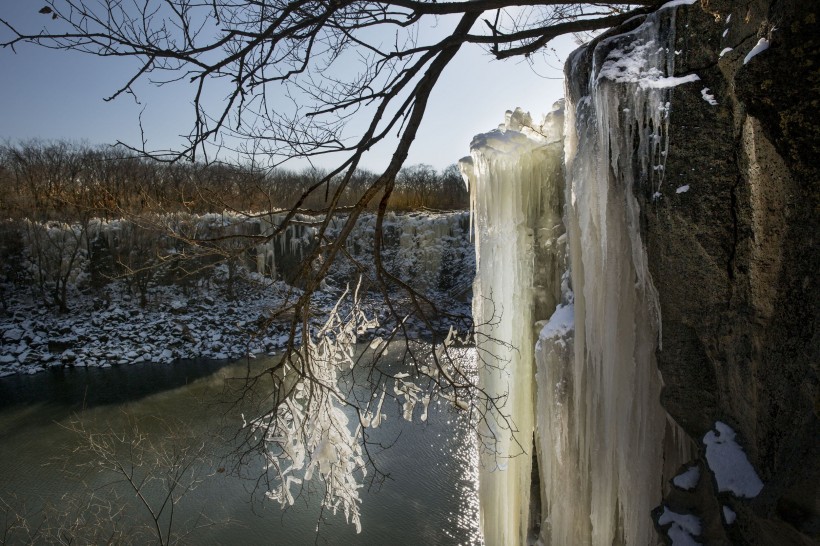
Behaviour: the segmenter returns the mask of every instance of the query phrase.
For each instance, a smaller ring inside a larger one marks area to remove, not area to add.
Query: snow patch
[[[678,77],[666,77],[652,80],[652,79],[639,82],[640,87],[645,88],[659,89],[672,88],[687,83],[699,81],[700,77],[695,73]]]
[[[683,490],[689,491],[695,488],[700,478],[700,470],[698,466],[692,466],[682,473],[673,478],[673,484],[677,487]]]
[[[715,430],[708,432],[702,440],[706,447],[706,456],[707,462],[716,479],[719,491],[724,492],[728,491],[739,497],[752,498],[758,495],[763,488],[763,484],[742,448],[735,440],[736,434],[734,430],[723,422],[717,421],[715,425]]]
[[[727,506],[722,506],[722,510],[725,521],[729,526],[734,523],[736,519],[736,514],[731,508]]]
[[[24,335],[24,331],[19,328],[11,328],[6,330],[3,335],[3,339],[8,342],[13,342],[20,341]]]
[[[539,340],[544,341],[565,337],[574,330],[574,304],[562,304],[558,306],[549,320],[542,328],[539,335]]]
[[[730,47],[726,47],[720,52],[719,57],[721,57],[721,58],[728,53],[734,50]]]
[[[689,191],[690,187],[689,185],[685,185],[678,187],[676,190],[676,194],[678,194],[685,193]]]
[[[666,533],[671,540],[672,546],[692,546],[701,544],[694,538],[701,534],[701,524],[700,519],[693,515],[676,513],[664,506],[664,510],[658,520],[659,525],[663,526],[670,525]]]
[[[752,49],[744,58],[743,63],[745,65],[753,58],[762,52],[769,48],[769,41],[765,38],[760,38],[756,45]]]
[[[717,106],[718,102],[716,101],[714,96],[709,91],[711,90],[707,87],[704,87],[701,91],[702,98],[712,106]]]

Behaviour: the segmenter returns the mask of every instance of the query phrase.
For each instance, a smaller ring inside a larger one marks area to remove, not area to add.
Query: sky
[[[69,140],[93,145],[114,143],[118,140],[139,147],[144,135],[149,149],[178,148],[181,141],[178,135],[187,134],[192,120],[192,87],[184,82],[157,88],[146,83],[138,86],[139,104],[131,95],[122,95],[112,101],[104,101],[134,74],[136,65],[130,59],[97,57],[75,52],[48,50],[28,43],[16,46],[16,53],[7,48],[0,49],[0,141],[15,142],[28,139]],[[521,107],[537,119],[549,110],[553,102],[563,97],[562,63],[567,54],[576,47],[570,36],[551,43],[557,52],[547,59],[537,56],[535,68],[520,60],[496,61],[479,46],[466,44],[446,69],[432,95],[424,120],[405,164],[427,163],[440,170],[469,153],[469,145],[473,135],[491,130],[503,121],[505,110]],[[42,3],[38,0],[3,0],[0,18],[20,23],[27,29],[39,30],[49,17],[36,13]],[[383,168],[392,154],[391,142],[376,148],[363,159],[362,166],[375,170]],[[333,163],[319,161],[316,166],[329,168]],[[292,163],[290,168],[302,168],[308,164]],[[0,39],[8,36],[0,31]],[[140,120],[144,131],[141,135]]]

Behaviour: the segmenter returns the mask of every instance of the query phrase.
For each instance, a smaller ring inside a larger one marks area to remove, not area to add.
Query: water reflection
[[[102,474],[87,476],[85,485],[63,472],[55,462],[55,456],[68,454],[70,466],[87,461],[88,455],[73,451],[78,437],[68,429],[77,414],[100,430],[124,430],[132,419],[156,442],[167,441],[167,423],[185,423],[179,437],[211,446],[212,461],[202,462],[201,474],[209,477],[179,503],[176,521],[183,522],[202,513],[220,522],[230,520],[230,524],[192,529],[182,542],[197,544],[312,544],[317,541],[316,527],[320,517],[316,483],[312,494],[303,495],[285,512],[275,503],[251,494],[258,483],[240,479],[231,474],[230,437],[243,423],[237,408],[226,402],[226,388],[248,372],[247,361],[224,367],[217,363],[191,362],[178,367],[148,366],[94,370],[0,379],[0,493],[0,497],[24,503],[31,512],[48,499],[55,503],[66,494],[97,486],[107,478]],[[372,433],[372,441],[393,447],[375,454],[376,463],[388,478],[385,484],[367,483],[362,493],[362,533],[357,535],[352,525],[345,524],[343,516],[324,515],[318,544],[478,544],[478,521],[475,442],[466,415],[447,402],[431,403],[427,424],[409,424],[401,419],[401,409],[395,401],[385,400],[386,422]],[[244,468],[246,477],[252,477],[263,462],[257,459]],[[260,359],[249,365],[259,370],[272,362]],[[167,417],[167,421],[156,421],[155,416]]]

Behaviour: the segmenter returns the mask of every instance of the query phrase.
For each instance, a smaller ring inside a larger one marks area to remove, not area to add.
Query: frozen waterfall
[[[660,337],[660,309],[640,234],[638,202],[633,191],[655,196],[663,182],[672,87],[699,79],[694,75],[674,77],[674,9],[666,8],[648,17],[632,31],[600,40],[593,49],[576,50],[568,62],[566,117],[562,151],[558,112],[553,112],[543,127],[533,128],[529,118],[517,110],[500,129],[473,139],[471,160],[461,162],[469,181],[475,226],[477,270],[474,293],[474,313],[479,351],[493,354],[480,378],[487,393],[505,403],[501,413],[510,419],[513,434],[503,418],[491,417],[481,431],[484,439],[479,491],[483,529],[487,545],[526,544],[528,531],[537,531],[540,544],[643,545],[657,542],[650,511],[659,504],[667,475],[687,458],[686,446],[678,445],[678,430],[660,405],[661,378],[654,360]],[[541,494],[540,505],[530,492],[534,432]],[[498,350],[489,337],[509,343],[514,347]],[[494,456],[488,439],[496,441]]]
[[[486,544],[525,544],[530,523],[530,492],[534,422],[533,401],[535,317],[552,312],[559,296],[557,280],[562,269],[555,260],[558,239],[563,233],[561,213],[563,203],[562,146],[563,113],[560,104],[540,125],[534,125],[528,115],[519,110],[507,113],[506,122],[495,131],[475,137],[471,145],[471,157],[462,160],[460,166],[469,182],[476,251],[477,274],[474,286],[473,313],[476,326],[476,339],[483,361],[480,371],[480,381],[487,395],[503,406],[498,413],[488,412],[479,430],[480,445],[479,492],[482,528]]]

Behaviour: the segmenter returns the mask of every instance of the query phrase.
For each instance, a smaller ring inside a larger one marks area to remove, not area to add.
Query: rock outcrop
[[[675,89],[672,102],[663,197],[636,183],[635,190],[641,205],[642,234],[661,307],[662,333],[657,359],[663,378],[662,404],[701,450],[697,465],[706,471],[703,440],[718,420],[731,426],[764,485],[759,495],[744,500],[717,489],[712,472],[702,471],[697,487],[685,492],[673,486],[665,501],[670,508],[697,514],[703,523],[700,541],[707,544],[815,544],[820,538],[820,437],[818,367],[820,357],[818,275],[820,260],[816,242],[820,207],[820,46],[820,3],[802,0],[702,0],[677,14],[676,75],[696,73],[702,81]],[[750,56],[757,44],[769,48]]]

